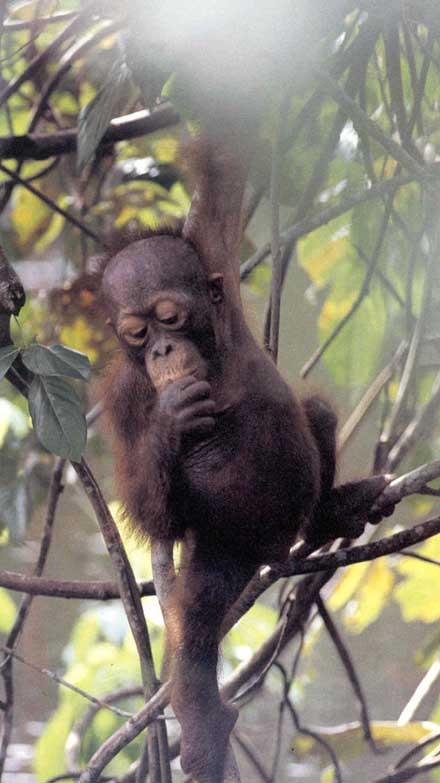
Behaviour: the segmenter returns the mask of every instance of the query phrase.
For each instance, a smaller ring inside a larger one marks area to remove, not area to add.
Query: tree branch
[[[341,199],[339,203],[298,221],[280,234],[280,242],[282,246],[291,241],[295,241],[323,226],[359,205],[384,196],[413,182],[415,177],[401,174],[399,177],[390,177],[359,192]],[[243,282],[260,263],[264,261],[270,254],[270,243],[266,243],[261,249],[240,265],[240,278]],[[440,179],[440,172],[437,173]]]
[[[35,74],[49,62],[54,54],[55,56],[62,44],[71,37],[77,34],[84,24],[89,18],[90,12],[88,11],[79,14],[65,27],[43,51],[35,56],[29,64],[16,78],[11,80],[7,86],[0,95],[0,106],[4,104],[12,95],[17,92],[24,83],[33,78]]]
[[[319,596],[316,601],[317,608],[326,629],[336,649],[347,675],[358,702],[360,714],[360,720],[363,730],[364,738],[370,745],[373,751],[377,750],[371,729],[369,713],[366,699],[355,667],[348,649],[341,636],[321,596]]]
[[[65,210],[41,191],[35,188],[29,181],[22,178],[15,172],[0,163],[0,170],[7,175],[16,183],[22,186],[43,202],[52,210],[63,217],[70,223],[77,228],[83,233],[105,248],[105,243],[91,228],[81,221],[75,216]]]
[[[120,591],[116,582],[106,581],[53,580],[40,577],[31,576],[9,571],[0,571],[0,586],[13,591],[42,596],[57,598],[84,600],[106,601],[120,598]],[[139,581],[137,585],[141,597],[156,595],[152,581]]]
[[[17,136],[0,137],[0,158],[7,159],[14,159],[19,161],[28,159],[37,160],[43,160],[51,157],[74,153],[77,151],[78,131],[76,127],[51,134],[41,134],[33,133]],[[121,116],[112,120],[97,149],[98,154],[109,145],[119,141],[126,140],[153,133],[161,129],[175,125],[180,121],[178,113],[168,104],[164,104],[152,112],[144,110]]]
[[[140,662],[142,677],[146,699],[150,698],[159,686],[155,673],[149,634],[139,594],[132,570],[120,537],[119,532],[102,495],[101,491],[88,465],[84,459],[79,463],[72,463],[75,470],[93,507],[114,568],[124,607],[135,642]],[[160,735],[164,734],[166,739],[166,727],[164,723],[158,722],[148,734],[150,775],[151,783],[167,783],[171,778],[168,761],[168,771],[162,768],[160,750]]]
[[[395,160],[407,171],[416,178],[428,182],[431,178],[430,168],[422,165],[402,147],[384,132],[377,123],[372,120],[360,107],[342,88],[338,83],[321,68],[314,68],[315,73],[321,84],[351,119],[355,127],[367,133],[379,143],[389,154]]]
[[[378,263],[380,254],[386,235],[392,208],[394,193],[392,192],[389,196],[376,245],[368,265],[362,285],[355,300],[344,317],[340,321],[319,347],[315,350],[313,354],[301,369],[300,374],[302,378],[306,378],[309,373],[340,333],[345,326],[351,319],[369,293],[370,284]]]
[[[21,656],[12,648],[5,645],[0,645],[0,649],[4,652],[6,656],[10,656],[34,671],[47,677],[62,686],[80,695],[85,699],[100,709],[107,709],[121,717],[131,717],[132,713],[126,711],[112,706],[107,701],[98,699],[81,688],[74,685],[47,668],[42,668],[34,664]]]
[[[0,753],[0,779],[1,779],[12,734],[14,705],[14,690],[12,654],[23,630],[34,597],[30,594],[25,596],[22,600],[12,627],[7,637],[5,646],[8,650],[7,655],[1,666],[1,675],[3,679],[6,699],[3,721],[3,729]],[[51,545],[53,529],[58,502],[62,492],[62,478],[65,461],[58,458],[52,477],[49,493],[49,499],[45,523],[37,560],[34,569],[34,577],[40,577],[44,570]]]

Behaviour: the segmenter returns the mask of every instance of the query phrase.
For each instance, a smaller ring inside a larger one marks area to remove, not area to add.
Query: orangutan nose
[[[160,358],[164,358],[169,355],[173,351],[173,347],[172,343],[168,340],[163,338],[159,338],[153,347],[152,352],[152,356],[153,360]]]

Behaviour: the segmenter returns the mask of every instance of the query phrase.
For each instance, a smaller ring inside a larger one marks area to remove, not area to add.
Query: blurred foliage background
[[[199,121],[208,126],[244,119],[255,127],[253,166],[246,198],[247,224],[242,254],[243,296],[255,332],[267,333],[267,302],[270,291],[270,180],[276,154],[281,174],[279,193],[284,284],[280,365],[290,381],[308,376],[303,388],[317,385],[339,405],[341,428],[341,478],[387,469],[400,473],[438,458],[440,432],[437,415],[440,383],[439,147],[440,143],[440,5],[434,0],[335,0],[207,2],[127,0],[125,8],[112,0],[4,0],[0,5],[0,225],[1,243],[24,283],[28,300],[12,330],[17,345],[63,343],[88,355],[97,377],[117,346],[98,313],[91,278],[95,257],[117,236],[180,221],[188,210],[191,192],[179,152],[179,139]],[[359,711],[321,617],[312,612],[301,641],[299,661],[291,681],[284,676],[299,650],[297,640],[283,653],[279,670],[274,664],[241,712],[238,747],[245,781],[337,781],[327,746],[299,728],[315,726],[337,755],[345,781],[377,781],[405,749],[440,728],[440,577],[440,542],[438,536],[417,548],[417,557],[397,555],[339,571],[324,588],[326,604],[350,648],[371,705],[374,737],[388,752],[377,756],[353,724]],[[61,669],[68,681],[98,696],[126,687],[117,705],[133,711],[140,705],[138,662],[121,604],[56,603],[54,598],[37,599],[19,645],[24,656],[40,666]],[[16,731],[3,774],[3,781],[45,781],[83,764],[123,719],[102,710],[81,727],[82,744],[72,752],[71,732],[85,713],[84,698],[20,667]],[[27,571],[37,550],[54,458],[36,441],[24,401],[6,381],[0,388],[0,567]],[[111,573],[103,548],[73,474],[68,470],[48,571],[53,577],[102,578]],[[255,654],[273,628],[285,595],[294,585],[278,585],[230,633],[224,644],[224,676]],[[120,515],[102,424],[89,428],[88,453],[117,519]],[[436,513],[438,489],[404,502],[388,524],[392,531]],[[152,636],[157,671],[162,657],[162,624],[155,598],[142,601]],[[118,755],[107,774],[122,781],[141,748],[139,739]],[[15,597],[0,587],[0,631],[7,636],[16,616]],[[138,578],[150,578],[148,558],[128,540],[129,553]],[[74,382],[87,410],[94,404],[94,390]],[[431,771],[421,779],[440,780],[440,772]],[[170,720],[171,738],[178,729]]]

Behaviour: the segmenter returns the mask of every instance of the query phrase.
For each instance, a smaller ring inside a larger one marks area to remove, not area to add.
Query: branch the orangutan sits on
[[[199,140],[194,153],[196,184],[191,211],[181,232],[159,231],[130,243],[102,261],[101,290],[106,316],[120,343],[120,355],[110,365],[103,386],[105,405],[113,432],[116,473],[123,502],[138,538],[160,542],[183,541],[183,557],[165,617],[172,686],[171,702],[182,728],[181,767],[201,783],[221,783],[226,749],[237,715],[234,707],[222,702],[216,680],[221,621],[260,565],[286,559],[299,531],[316,546],[332,538],[358,536],[369,519],[369,510],[391,477],[378,476],[334,488],[336,460],[336,416],[328,404],[316,396],[300,401],[283,379],[272,360],[256,342],[244,320],[238,281],[242,199],[246,167],[241,150],[233,154],[221,144]]]

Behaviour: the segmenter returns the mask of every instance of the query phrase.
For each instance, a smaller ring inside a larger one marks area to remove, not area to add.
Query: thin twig
[[[121,540],[119,533],[98,485],[87,463],[83,459],[81,463],[72,463],[75,470],[93,507],[115,571],[125,611],[136,645],[140,662],[146,699],[151,698],[158,687],[158,681],[155,674],[149,634],[142,608],[139,594],[132,570]],[[172,780],[168,761],[168,771],[160,765],[159,742],[159,734],[166,735],[166,725],[161,722],[156,722],[155,726],[151,727],[148,734],[149,742],[149,755],[150,777],[152,783],[167,783]]]
[[[391,212],[394,194],[391,194],[388,199],[382,223],[376,245],[371,258],[361,287],[355,300],[346,314],[339,322],[333,330],[303,366],[300,373],[302,378],[308,377],[307,376],[353,316],[363,302],[369,292],[370,284],[376,269],[383,243],[385,239]]]
[[[99,699],[82,689],[74,685],[58,675],[54,672],[44,667],[39,667],[15,652],[13,648],[6,645],[0,645],[0,649],[8,656],[12,657],[34,671],[45,676],[66,688],[80,695],[101,709],[109,710],[121,717],[132,717],[132,713],[120,709],[112,706],[104,701]]]
[[[409,558],[416,559],[422,562],[439,567],[440,567],[440,561],[426,556],[416,552],[400,551],[399,555]]]
[[[394,444],[398,426],[400,422],[417,367],[419,352],[426,327],[432,296],[432,280],[437,260],[436,253],[438,246],[437,229],[431,226],[433,239],[427,261],[420,316],[416,324],[398,390],[396,400],[387,425],[380,437],[380,447],[383,457],[387,454],[386,466],[390,471],[389,461],[390,457],[389,446]],[[393,459],[393,466],[397,464],[395,452]],[[427,216],[426,223],[430,222]]]
[[[75,43],[63,54],[58,68],[45,86],[36,105],[32,111],[26,134],[21,138],[28,139],[35,129],[48,104],[49,98],[76,59],[84,55],[87,50],[96,45],[103,39],[118,29],[120,25],[117,23],[110,24],[110,23],[92,34],[80,39],[80,41]],[[16,183],[12,181],[8,183],[0,203],[1,212],[3,211],[12,195]],[[21,170],[24,163],[24,158],[17,159],[17,165],[14,171],[16,175],[20,175]],[[32,181],[27,177],[26,182]],[[54,162],[58,164],[59,158]],[[0,148],[2,143],[0,139]]]
[[[359,402],[342,427],[338,434],[338,444],[337,449],[339,454],[341,453],[371,407],[378,398],[383,389],[393,376],[400,364],[407,349],[407,344],[402,342],[391,360],[379,373],[364,394]]]
[[[290,90],[283,97],[281,102],[272,154],[272,161],[270,187],[271,215],[271,243],[272,265],[271,308],[269,351],[275,363],[277,363],[278,355],[280,320],[281,296],[283,274],[281,262],[279,217],[280,203],[281,151],[285,121],[289,106]]]
[[[80,756],[82,740],[98,713],[105,707],[112,705],[116,702],[136,697],[142,697],[143,693],[143,688],[139,685],[129,685],[112,692],[102,697],[99,704],[91,704],[74,724],[70,731],[65,744],[65,755],[66,765],[68,769],[77,770],[80,768]]]
[[[430,399],[407,426],[393,446],[390,451],[387,460],[387,466],[388,470],[393,471],[397,465],[401,462],[412,448],[423,440],[428,433],[433,424],[438,413],[438,409],[440,404],[440,372],[434,382]]]
[[[342,198],[338,204],[331,206],[305,218],[301,219],[280,234],[280,242],[283,246],[288,242],[297,240],[332,221],[361,204],[380,198],[413,182],[414,178],[407,175],[401,175],[397,177],[391,177],[349,196]],[[266,259],[270,253],[270,244],[267,243],[252,256],[242,263],[240,270],[240,279],[244,281],[252,273],[254,269]]]
[[[254,750],[250,748],[241,733],[240,733],[235,729],[232,735],[235,741],[249,761],[259,778],[266,783],[271,783],[271,779],[264,769],[263,765],[258,759]]]
[[[20,74],[15,79],[11,80],[7,86],[0,95],[0,106],[4,104],[13,95],[15,94],[24,83],[33,78],[36,73],[51,60],[52,56],[56,55],[62,44],[71,37],[76,35],[88,19],[88,13],[83,12],[75,16],[70,22],[42,52],[38,54]]]
[[[402,147],[390,137],[386,135],[377,123],[373,121],[328,73],[321,68],[314,67],[315,73],[321,84],[352,120],[355,127],[365,131],[374,139],[406,170],[418,179],[430,181],[430,171],[420,163]]]
[[[1,675],[3,679],[6,701],[3,719],[3,730],[0,751],[0,780],[3,773],[8,748],[12,734],[14,705],[14,689],[12,655],[23,630],[34,597],[29,594],[23,598],[11,630],[8,634],[4,648],[8,650],[7,656],[1,667]],[[58,459],[53,472],[49,493],[48,505],[43,533],[41,539],[38,557],[34,569],[34,577],[40,577],[44,570],[51,545],[53,529],[58,502],[63,489],[62,484],[62,477],[65,463],[63,459]]]
[[[393,767],[393,771],[394,771],[400,768],[409,760],[415,755],[419,754],[423,750],[429,745],[435,742],[440,741],[440,732],[436,731],[428,736],[421,740],[412,748],[403,755]]]
[[[106,247],[105,242],[90,228],[73,215],[65,210],[51,199],[13,171],[0,162],[0,170],[11,178],[17,184],[21,185],[48,206],[52,210],[66,219],[66,220],[103,247]]]
[[[343,665],[345,669],[350,683],[358,701],[360,714],[360,718],[364,734],[364,738],[369,744],[373,751],[377,752],[377,747],[372,734],[371,729],[369,713],[367,704],[359,678],[349,652],[321,596],[316,599],[316,605],[320,616],[334,644]]]
[[[440,767],[440,758],[436,756],[433,758],[426,757],[428,758],[422,759],[416,766],[405,768],[374,781],[374,783],[405,783],[418,777],[423,774],[425,780],[427,780],[427,775],[433,770]]]
[[[398,726],[403,726],[407,724],[413,719],[415,714],[422,702],[428,695],[440,676],[440,661],[437,657],[433,662],[418,685],[402,711],[397,722]]]
[[[30,20],[23,20],[17,21],[9,20],[5,20],[3,28],[5,33],[15,32],[27,29],[35,25],[41,26],[41,27],[54,24],[59,24],[70,20],[78,16],[78,11],[66,11],[64,12],[60,12],[52,15],[37,17]]]
[[[96,783],[101,772],[117,753],[136,737],[142,730],[154,720],[162,709],[168,704],[170,693],[170,683],[166,682],[153,696],[134,716],[103,743],[90,760],[80,779],[82,783]],[[276,647],[279,636],[278,627],[270,637],[254,655],[246,666],[240,667],[221,688],[221,694],[224,700],[230,699],[242,684],[264,666]],[[284,636],[284,644],[288,643],[296,631],[303,627],[304,621],[310,610],[309,601],[313,602],[316,595],[322,587],[327,578],[320,576],[306,580],[301,596],[297,595],[294,611],[290,619],[291,626]]]
[[[280,671],[283,677],[284,685],[284,700],[287,708],[291,716],[294,727],[297,732],[312,739],[317,743],[322,746],[329,756],[331,760],[334,770],[334,778],[337,783],[342,783],[342,775],[338,759],[331,745],[317,732],[302,725],[300,721],[298,713],[293,704],[289,696],[289,690],[290,684],[285,671],[281,665],[277,664],[277,667]]]

